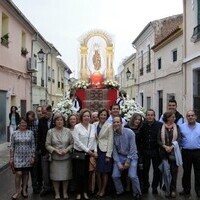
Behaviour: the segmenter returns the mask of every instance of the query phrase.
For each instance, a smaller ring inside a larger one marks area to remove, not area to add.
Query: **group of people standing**
[[[120,107],[117,103],[111,106],[110,111],[103,109],[94,113],[87,109],[82,109],[79,114],[70,114],[66,120],[60,113],[53,114],[52,109],[50,105],[40,106],[36,109],[36,114],[32,111],[27,112],[26,118],[19,118],[19,127],[11,136],[10,164],[15,174],[15,183],[16,191],[12,198],[13,200],[18,199],[21,194],[26,199],[28,196],[28,183],[29,171],[31,174],[33,193],[39,193],[43,196],[51,192],[53,187],[55,195],[55,199],[60,199],[61,195],[65,199],[69,199],[68,190],[69,192],[74,184],[76,195],[76,199],[89,199],[89,191],[96,192],[95,197],[99,199],[105,196],[108,184],[111,178],[116,192],[116,197],[120,197],[125,191],[131,191],[135,200],[142,199],[142,195],[148,193],[150,185],[149,176],[151,161],[153,166],[152,194],[158,194],[158,185],[163,183],[163,187],[166,197],[176,198],[176,186],[178,167],[183,164],[183,190],[179,195],[189,195],[191,188],[191,168],[193,163],[195,175],[195,190],[198,197],[200,197],[200,125],[196,120],[196,116],[193,110],[188,111],[186,117],[188,121],[184,123],[183,117],[176,109],[177,105],[175,100],[168,102],[168,111],[164,113],[158,122],[155,118],[155,111],[152,109],[147,109],[145,118],[136,112],[127,123],[120,115]],[[82,155],[82,156],[72,159],[74,153]],[[62,190],[59,188],[62,182]]]

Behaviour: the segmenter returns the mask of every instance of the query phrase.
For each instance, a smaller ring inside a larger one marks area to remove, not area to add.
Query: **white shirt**
[[[96,133],[96,126],[93,124],[89,124],[88,129],[88,130],[80,123],[76,125],[75,126],[73,133],[74,145],[74,149],[78,150],[79,151],[85,151],[86,153],[90,151],[91,150],[95,150],[93,151],[97,152]]]

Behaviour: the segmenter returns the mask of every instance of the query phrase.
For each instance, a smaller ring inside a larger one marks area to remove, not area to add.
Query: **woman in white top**
[[[75,170],[76,189],[77,195],[76,199],[81,199],[81,194],[83,194],[83,198],[85,199],[89,199],[88,195],[87,194],[88,189],[89,169],[89,157],[91,156],[95,158],[97,158],[97,153],[96,132],[96,126],[90,123],[91,119],[91,112],[87,109],[82,109],[79,116],[80,118],[80,123],[76,125],[75,126],[73,135],[74,143],[74,151],[82,152],[86,153],[86,158],[83,160],[75,160],[74,164]]]

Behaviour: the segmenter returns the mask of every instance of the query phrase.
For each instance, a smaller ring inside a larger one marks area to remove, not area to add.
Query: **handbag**
[[[87,154],[85,152],[81,152],[74,149],[72,155],[72,159],[79,160],[85,160],[85,158]],[[87,148],[88,147],[90,136],[91,130],[90,128],[89,133],[87,144]]]
[[[74,151],[72,155],[72,159],[81,160],[85,160],[86,154],[87,153],[82,152]]]

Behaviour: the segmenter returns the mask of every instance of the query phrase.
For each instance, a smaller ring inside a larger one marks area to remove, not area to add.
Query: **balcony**
[[[7,47],[8,47],[9,41],[9,33],[6,34],[1,37],[1,44]]]
[[[200,40],[200,24],[196,26],[193,30],[193,34],[191,38],[191,41],[195,43],[196,41]]]

